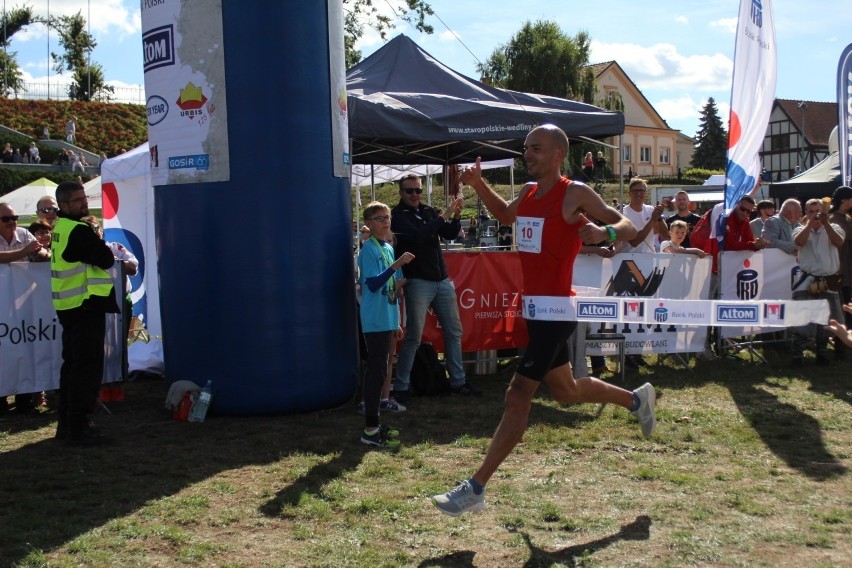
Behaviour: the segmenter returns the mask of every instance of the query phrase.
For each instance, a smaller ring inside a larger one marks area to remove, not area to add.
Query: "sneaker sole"
[[[396,439],[386,439],[384,443],[378,442],[377,441],[361,437],[360,440],[363,444],[373,447],[381,449],[395,449],[400,447],[400,442]]]
[[[434,498],[431,499],[434,506],[445,515],[453,517],[458,517],[465,513],[472,512],[478,512],[484,510],[486,507],[486,502],[479,502],[467,508],[462,511],[457,512],[453,511],[449,511],[443,508]]]

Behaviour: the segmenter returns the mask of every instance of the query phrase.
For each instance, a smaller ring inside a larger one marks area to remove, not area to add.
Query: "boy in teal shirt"
[[[395,448],[399,446],[398,431],[379,425],[379,410],[382,386],[386,377],[391,341],[402,338],[398,300],[404,282],[401,267],[415,258],[412,253],[406,253],[394,262],[394,251],[391,244],[392,234],[390,230],[391,212],[388,206],[379,202],[371,202],[364,210],[364,221],[372,236],[364,243],[358,256],[359,282],[361,289],[360,319],[368,353],[364,385],[364,398],[366,426],[360,437],[362,443],[375,447]]]

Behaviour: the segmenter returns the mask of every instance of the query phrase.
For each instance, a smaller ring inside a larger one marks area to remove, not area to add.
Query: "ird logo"
[[[618,309],[618,302],[577,302],[577,315],[580,317],[595,317],[605,319],[617,319]]]
[[[746,306],[726,305],[722,304],[717,307],[717,320],[721,322],[752,323],[757,323],[759,315],[757,306]]]

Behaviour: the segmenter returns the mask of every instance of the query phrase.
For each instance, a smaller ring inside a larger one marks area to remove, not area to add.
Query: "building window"
[[[651,146],[641,146],[640,149],[640,156],[639,161],[642,163],[651,163]]]
[[[773,134],[771,137],[771,150],[775,151],[782,150],[786,150],[790,149],[790,133],[784,133],[782,134]]]
[[[632,146],[630,145],[627,145],[623,146],[623,161],[627,162],[631,162],[632,160]]]
[[[660,153],[659,162],[662,164],[670,164],[670,149],[668,148],[660,148]]]

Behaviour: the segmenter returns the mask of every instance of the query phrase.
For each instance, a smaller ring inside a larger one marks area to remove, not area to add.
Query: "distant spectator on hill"
[[[88,164],[82,151],[78,154],[79,161],[81,165],[83,168],[87,167],[91,164]]]
[[[78,167],[81,173],[85,173],[85,169],[83,165],[80,160],[80,157],[71,150],[68,150],[67,153],[68,160],[70,164],[72,173],[76,171]]]
[[[3,148],[2,153],[2,163],[13,163],[13,158],[14,152],[12,148],[10,143],[6,143]]]
[[[49,140],[50,138],[50,133],[49,128],[46,124],[43,128],[42,133],[42,139],[45,140]]]
[[[103,163],[108,159],[106,154],[105,152],[101,152],[99,156],[98,167],[98,174],[101,176]]]
[[[31,142],[28,150],[29,158],[30,163],[40,164],[41,160],[40,153],[39,155],[39,150],[35,142]]]
[[[76,144],[76,117],[71,117],[66,124],[65,129],[66,141],[70,144]]]
[[[15,148],[13,153],[12,160],[13,163],[23,163],[24,161],[24,156],[18,148]]]

